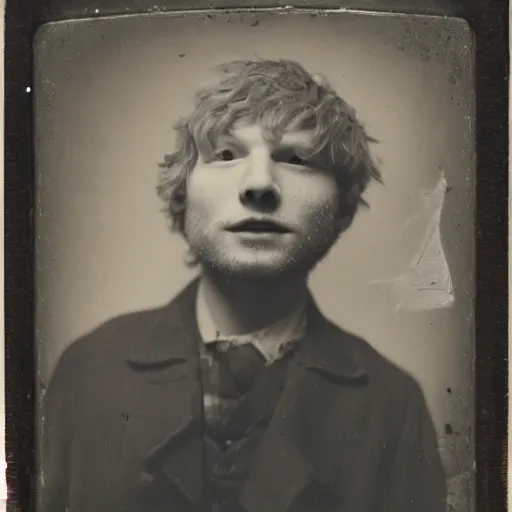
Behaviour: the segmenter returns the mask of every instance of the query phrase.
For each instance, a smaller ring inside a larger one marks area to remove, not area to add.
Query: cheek
[[[208,196],[202,182],[194,179],[189,179],[187,183],[185,215],[184,216],[185,222],[184,224],[186,237],[194,236],[198,229],[202,229],[202,225],[208,222],[208,218],[212,215],[210,214],[212,200]]]
[[[187,198],[190,203],[195,204],[216,205],[223,204],[235,196],[238,197],[238,183],[236,177],[236,173],[231,169],[214,169],[205,165],[196,167],[189,175],[187,179]]]
[[[296,207],[300,206],[302,216],[316,223],[323,222],[335,218],[338,210],[339,196],[337,186],[335,180],[325,176],[314,176],[304,180],[300,187],[297,188],[294,197],[290,197]]]
[[[215,197],[217,188],[208,173],[202,172],[198,169],[193,171],[189,176],[187,180],[187,210],[194,212],[197,211],[209,211],[215,203]]]
[[[227,202],[227,188],[217,175],[209,169],[197,168],[192,171],[187,179],[187,183],[185,215],[185,231],[190,236],[197,236],[199,232],[206,232],[222,215],[222,210]]]

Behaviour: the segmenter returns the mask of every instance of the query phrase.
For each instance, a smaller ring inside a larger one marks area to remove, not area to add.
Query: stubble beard
[[[229,254],[204,233],[192,233],[187,237],[190,248],[197,258],[200,266],[208,273],[216,275],[219,279],[262,283],[266,282],[273,283],[277,286],[282,282],[301,276],[308,276],[314,269],[328,254],[338,238],[338,234],[333,231],[328,233],[323,232],[321,236],[310,237],[305,241],[297,245],[287,253],[282,255],[274,260],[265,257],[244,259]]]

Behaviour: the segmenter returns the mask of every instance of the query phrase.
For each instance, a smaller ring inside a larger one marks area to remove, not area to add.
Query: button
[[[154,482],[156,480],[155,479],[154,475],[150,474],[149,472],[143,471],[140,475],[140,480],[141,484],[146,485],[148,485]]]

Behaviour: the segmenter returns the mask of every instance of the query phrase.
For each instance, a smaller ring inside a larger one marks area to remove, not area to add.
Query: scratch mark
[[[440,230],[441,214],[447,188],[447,182],[442,176],[434,190],[423,191],[423,210],[431,219],[427,227],[419,248],[406,271],[398,277],[382,281],[373,281],[373,284],[391,283],[398,302],[396,307],[397,311],[417,311],[451,307],[455,300],[450,272],[442,244]]]

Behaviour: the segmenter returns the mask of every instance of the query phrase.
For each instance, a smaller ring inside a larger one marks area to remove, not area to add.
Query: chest
[[[204,390],[198,377],[198,367],[193,361],[141,375],[126,372],[107,378],[106,374],[91,387],[82,389],[80,398],[86,405],[76,420],[71,453],[72,493],[77,501],[89,502],[94,510],[143,511],[197,510],[207,495],[203,476],[210,463],[204,448]],[[275,399],[273,406],[264,410],[271,413],[263,433],[252,453],[251,473],[242,486],[240,498],[249,512],[272,510],[277,512],[311,510],[338,510],[341,503],[351,512],[352,503],[361,506],[374,500],[379,491],[368,492],[368,483],[385,481],[386,454],[382,455],[382,446],[388,444],[391,454],[392,442],[383,437],[381,425],[386,415],[385,408],[368,407],[364,389],[341,390],[339,386],[291,364],[285,374],[279,394],[270,395],[258,390],[256,403],[262,405]],[[104,510],[90,500],[108,504]],[[181,504],[174,510],[172,504]]]

